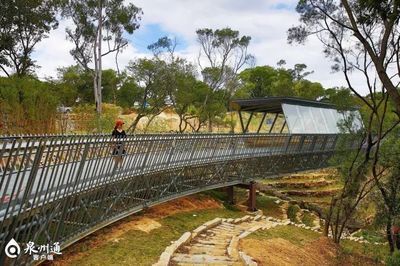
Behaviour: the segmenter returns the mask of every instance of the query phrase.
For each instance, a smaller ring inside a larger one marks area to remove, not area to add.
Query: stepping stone
[[[226,249],[224,248],[214,248],[216,247],[209,248],[196,246],[192,246],[189,251],[188,254],[196,255],[197,254],[202,254],[216,256],[226,256]]]
[[[198,243],[208,245],[221,245],[228,244],[229,242],[228,240],[224,241],[220,240],[212,240],[214,241],[208,240],[202,240],[198,239],[200,240],[195,240],[197,244]]]
[[[194,255],[182,254],[178,253],[173,256],[172,261],[176,262],[191,263],[203,263],[208,265],[211,263],[223,263],[226,265],[233,265],[234,261],[230,259],[225,256],[221,256],[201,255]]]

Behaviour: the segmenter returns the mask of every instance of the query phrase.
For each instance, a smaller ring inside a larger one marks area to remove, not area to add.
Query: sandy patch
[[[313,266],[324,265],[335,265],[326,257],[334,257],[334,253],[332,251],[324,256],[324,254],[316,251],[312,251],[305,247],[301,248],[282,238],[275,238],[273,239],[260,240],[252,239],[244,239],[241,244],[244,251],[249,255],[256,259],[259,265],[280,266],[303,265]]]
[[[133,223],[132,228],[132,229],[137,230],[143,231],[147,233],[162,226],[160,223],[155,220],[147,218],[148,217],[143,217],[143,218],[138,220]]]
[[[241,249],[251,256],[257,261],[258,265],[279,266],[308,265],[306,266],[337,265],[345,266],[360,265],[377,265],[371,259],[356,255],[352,255],[342,256],[339,261],[338,255],[339,253],[339,248],[330,240],[324,237],[322,237],[303,246],[298,246],[285,239],[279,238],[261,240],[257,239],[243,239],[240,244]]]

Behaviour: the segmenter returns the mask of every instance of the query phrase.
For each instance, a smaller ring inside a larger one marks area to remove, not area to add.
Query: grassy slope
[[[55,264],[66,265],[150,265],[157,261],[158,258],[165,248],[173,241],[179,238],[184,232],[192,230],[203,223],[216,217],[225,217],[234,218],[242,216],[246,214],[235,207],[229,207],[181,212],[173,214],[164,218],[156,219],[162,226],[148,233],[134,229],[127,231],[116,241],[108,239],[100,245],[94,247],[85,245],[85,242],[79,244],[79,248],[75,247],[74,252],[82,252],[82,254],[62,261],[56,261]],[[269,230],[259,231],[249,236],[250,239],[265,239],[282,238],[300,247],[305,245],[319,238],[320,234],[307,230],[291,226],[280,226]],[[387,253],[387,246],[375,246],[368,244],[361,244],[343,240],[341,252],[346,256],[360,255],[378,261],[383,260]],[[258,196],[257,199],[258,208],[262,209],[265,215],[279,218],[281,214],[279,204],[275,203],[276,199],[272,197]],[[201,196],[207,198],[213,197],[221,200],[225,200],[225,193],[218,190],[214,190]],[[237,190],[236,196],[238,202],[244,202],[246,194],[244,190]],[[107,231],[103,234],[107,235]]]
[[[262,231],[258,231],[249,236],[250,239],[265,239],[282,238],[296,245],[301,246],[305,245],[313,240],[318,239],[321,235],[313,231],[300,228],[293,226],[277,226],[277,227],[267,230]]]
[[[186,231],[192,230],[203,223],[216,217],[240,217],[244,214],[238,210],[216,209],[194,211],[175,214],[158,220],[158,222],[163,226],[148,233],[138,230],[130,230],[117,242],[108,242],[97,248],[86,250],[84,255],[78,259],[69,262],[68,265],[151,265],[156,262],[158,258],[165,248],[173,241],[179,238]]]
[[[343,240],[340,245],[337,260],[337,265],[348,265],[349,260],[353,262],[362,264],[363,259],[368,259],[369,263],[375,263],[380,264],[388,255],[388,247],[385,245],[378,245],[359,243],[347,240]],[[300,248],[321,237],[321,234],[308,230],[292,226],[279,226],[272,229],[263,231],[258,231],[248,236],[248,239],[264,240],[268,239],[281,238],[287,240]]]

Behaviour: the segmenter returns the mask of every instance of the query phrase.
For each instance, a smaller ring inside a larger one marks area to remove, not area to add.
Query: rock
[[[258,215],[253,218],[255,222],[256,221],[257,221],[261,219],[262,217],[262,215]]]
[[[207,229],[215,226],[221,223],[222,221],[222,219],[220,218],[216,218],[214,219],[203,224],[203,225],[207,227]]]
[[[257,263],[249,256],[243,252],[239,252],[240,257],[245,265],[248,266],[257,266]]]
[[[241,222],[241,218],[238,218],[234,220],[233,221],[232,223],[234,224],[237,224]]]
[[[178,249],[181,245],[182,245],[190,241],[191,240],[191,236],[192,236],[191,232],[186,232],[173,244],[177,246]]]
[[[248,235],[252,233],[253,232],[247,231],[245,231],[239,235],[240,240],[241,239],[248,236]]]

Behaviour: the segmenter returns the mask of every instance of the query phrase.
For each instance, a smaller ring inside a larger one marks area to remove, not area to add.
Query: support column
[[[228,186],[227,188],[226,186],[227,200],[227,204],[232,205],[236,204],[235,203],[234,194],[234,186]]]
[[[257,210],[256,205],[256,183],[255,181],[251,181],[249,184],[249,192],[248,205],[248,209],[246,210],[253,212]]]

